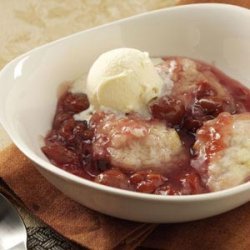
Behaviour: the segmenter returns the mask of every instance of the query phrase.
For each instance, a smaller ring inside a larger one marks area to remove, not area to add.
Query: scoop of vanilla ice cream
[[[132,112],[147,113],[147,105],[150,100],[160,95],[163,84],[162,80],[156,71],[150,58],[148,53],[130,48],[121,48],[109,51],[99,56],[90,69],[87,80],[86,90],[91,103],[97,109],[103,106],[114,109],[121,112]]]

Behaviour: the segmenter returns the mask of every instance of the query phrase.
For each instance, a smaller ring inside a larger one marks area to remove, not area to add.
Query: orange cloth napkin
[[[0,152],[0,176],[8,186],[30,211],[56,231],[71,240],[82,246],[92,249],[112,249],[116,247],[127,249],[133,248],[142,242],[149,233],[154,229],[155,225],[131,222],[110,217],[91,210],[69,199],[48,182],[40,174],[35,168],[32,162],[27,158],[12,144],[10,147]]]
[[[246,250],[250,249],[250,203],[227,213],[208,219],[194,222],[174,224],[165,224],[161,225],[156,228],[156,225],[131,222],[110,217],[91,210],[69,199],[44,179],[35,168],[32,162],[27,158],[13,145],[0,152],[0,176],[8,186],[21,201],[23,205],[44,222],[68,239],[72,240],[82,246],[92,249],[133,249],[141,244],[147,248],[175,250],[203,249],[224,250]],[[148,236],[147,240],[142,244],[143,240]]]
[[[198,249],[211,250],[250,250],[250,202],[238,208],[224,214],[207,219],[193,222],[176,224],[164,224],[159,226],[142,245],[148,248],[153,248],[171,250],[194,250]]]

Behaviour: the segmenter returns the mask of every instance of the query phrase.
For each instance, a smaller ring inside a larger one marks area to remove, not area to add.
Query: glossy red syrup
[[[99,159],[95,159],[92,153],[92,139],[94,135],[94,129],[89,125],[87,121],[76,121],[73,117],[73,115],[85,110],[89,107],[89,103],[87,95],[83,94],[73,94],[69,92],[64,93],[58,101],[57,108],[51,130],[47,135],[45,139],[45,145],[42,150],[51,162],[57,166],[69,172],[87,179],[106,185],[128,190],[146,193],[150,193],[164,195],[178,195],[197,194],[209,192],[209,189],[202,183],[200,174],[189,164],[194,157],[192,147],[194,143],[196,131],[202,126],[205,121],[215,118],[222,112],[226,111],[232,114],[241,113],[250,111],[250,91],[238,82],[230,78],[217,69],[204,63],[198,62],[200,72],[209,71],[213,73],[219,81],[227,90],[231,97],[226,100],[218,98],[216,91],[210,86],[209,82],[199,82],[195,91],[186,94],[185,100],[177,95],[164,96],[150,104],[150,109],[152,114],[152,118],[165,121],[167,126],[175,128],[179,135],[190,158],[177,169],[167,174],[158,173],[150,169],[136,172],[126,172],[116,167],[110,165],[108,157]],[[214,149],[209,148],[211,154],[223,147],[223,144],[219,140]],[[204,134],[203,137],[213,137],[212,134]]]

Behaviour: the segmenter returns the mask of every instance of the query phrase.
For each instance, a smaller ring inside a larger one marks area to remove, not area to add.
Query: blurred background
[[[0,7],[1,12],[0,19],[0,69],[9,61],[19,55],[35,47],[48,42],[73,33],[115,20],[153,10],[181,4],[215,2],[235,4],[250,8],[250,0],[219,0],[215,1],[209,0],[115,0],[49,0],[0,0]]]

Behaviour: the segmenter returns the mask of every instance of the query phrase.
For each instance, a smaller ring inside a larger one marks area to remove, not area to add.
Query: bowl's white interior
[[[248,10],[224,5],[196,5],[164,10],[132,18],[84,32],[79,33],[34,50],[11,63],[1,72],[0,113],[2,122],[16,143],[24,149],[28,149],[32,151],[39,157],[47,161],[40,149],[42,138],[50,128],[57,100],[57,93],[59,85],[66,81],[71,81],[77,78],[82,74],[87,72],[90,66],[100,53],[118,47],[131,47],[150,52],[150,56],[163,56],[167,55],[186,56],[214,64],[230,76],[250,87],[250,15]]]

